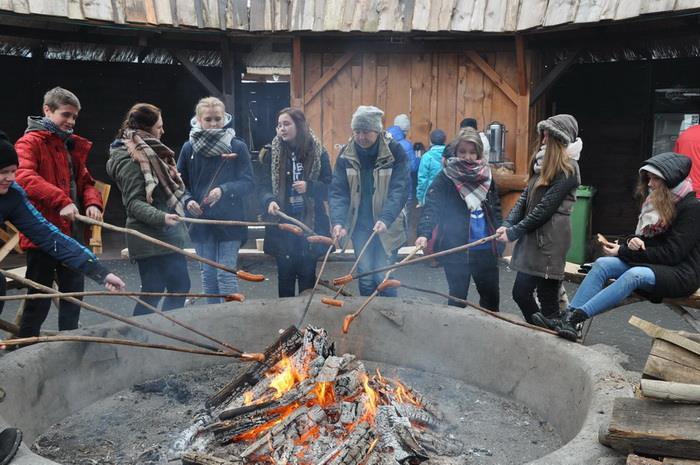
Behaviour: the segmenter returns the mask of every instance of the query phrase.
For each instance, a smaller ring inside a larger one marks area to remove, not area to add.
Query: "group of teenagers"
[[[580,180],[578,161],[583,147],[575,117],[562,113],[537,123],[541,146],[531,159],[527,185],[506,218],[502,217],[500,199],[481,133],[471,127],[462,128],[448,144],[443,130],[431,132],[432,145],[419,162],[421,176],[417,186],[411,179],[412,163],[400,141],[382,128],[383,110],[373,106],[358,106],[350,121],[351,136],[332,166],[327,151],[312,132],[301,109],[285,108],[278,113],[276,135],[260,153],[263,174],[257,187],[247,146],[235,133],[222,101],[210,96],[197,102],[188,138],[178,155],[161,141],[164,131],[162,110],[150,103],[137,103],[129,109],[108,150],[107,173],[118,186],[127,215],[125,226],[183,249],[190,239],[198,255],[236,269],[239,249],[247,239],[247,227],[194,223],[188,229],[182,217],[222,220],[246,220],[245,198],[256,192],[264,214],[277,221],[282,211],[321,235],[331,236],[344,248],[350,240],[357,256],[364,249],[356,268],[360,274],[392,263],[407,239],[407,200],[416,187],[421,208],[414,246],[436,253],[485,238],[481,245],[439,258],[449,287],[450,305],[461,306],[473,278],[483,308],[499,311],[499,258],[507,242],[515,242],[510,267],[518,272],[511,293],[527,322],[556,330],[563,337],[576,341],[578,323],[612,308],[635,290],[654,300],[691,295],[700,285],[700,208],[688,177],[692,160],[676,153],[663,153],[646,160],[639,170],[640,217],[634,234],[618,243],[606,246],[565,310],[560,310],[559,293],[572,232],[570,218]],[[27,278],[50,287],[55,278],[62,292],[81,291],[84,273],[113,290],[125,288],[122,279],[106,270],[89,250],[79,243],[85,236],[75,215],[82,211],[90,218],[101,219],[104,204],[85,163],[92,144],[73,132],[81,106],[75,94],[58,86],[44,94],[43,116],[29,117],[26,132],[14,145],[0,135],[0,220],[10,220],[22,232],[21,245],[27,252]],[[277,227],[266,227],[264,251],[276,258],[279,297],[293,296],[315,286],[317,262],[327,247]],[[129,257],[137,263],[143,292],[188,293],[191,284],[184,256],[128,234]],[[205,264],[200,267],[204,293],[228,295],[239,291],[236,275]],[[20,326],[20,337],[37,336],[49,310],[50,300],[28,300]],[[79,307],[61,300],[59,311],[59,330],[77,328]],[[371,295],[384,278],[376,273],[359,278],[360,295]],[[184,297],[164,297],[163,311],[184,306]],[[396,288],[383,288],[379,295],[397,296]],[[150,313],[146,307],[137,303],[133,315]],[[147,304],[159,306],[161,297],[146,297]],[[221,302],[221,298],[208,297],[208,303]]]

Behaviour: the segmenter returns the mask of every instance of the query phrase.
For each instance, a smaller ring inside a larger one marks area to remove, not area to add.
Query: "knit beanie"
[[[7,136],[4,132],[0,131],[0,169],[2,169],[12,165],[18,165],[18,157],[16,151],[14,147],[10,142]]]
[[[538,131],[541,135],[546,129],[548,131],[549,135],[562,142],[567,145],[573,143],[576,139],[578,135],[578,124],[576,120],[572,115],[564,114],[559,114],[539,122],[537,126]]]
[[[405,114],[400,114],[395,117],[394,121],[394,125],[399,127],[404,133],[408,132],[410,128],[410,121],[409,117]]]
[[[382,121],[382,117],[384,113],[382,110],[374,106],[367,106],[361,105],[356,110],[352,117],[351,126],[352,130],[381,132],[383,130]]]
[[[430,134],[430,140],[431,144],[436,145],[445,145],[446,139],[446,133],[441,129],[434,129]]]

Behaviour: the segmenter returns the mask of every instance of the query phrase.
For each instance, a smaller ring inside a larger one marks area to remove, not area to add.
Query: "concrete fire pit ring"
[[[608,421],[614,397],[631,397],[633,388],[624,380],[622,368],[607,357],[592,349],[490,317],[477,311],[444,306],[419,299],[378,299],[354,322],[348,335],[341,334],[342,317],[359,306],[363,299],[347,299],[344,310],[316,303],[311,307],[303,323],[325,328],[337,344],[339,353],[352,352],[362,359],[415,369],[463,380],[477,387],[512,399],[525,405],[550,423],[562,437],[564,447],[528,463],[534,465],[596,464],[601,457],[616,456],[615,452],[599,444],[597,438],[599,427]],[[145,380],[221,362],[220,358],[117,346],[79,343],[50,343],[25,348],[0,359],[0,386],[6,394],[0,405],[0,426],[17,426],[23,430],[26,442],[30,443],[50,426],[71,414],[99,400]],[[277,337],[277,330],[297,323],[302,313],[306,298],[262,300],[187,308],[171,313],[177,318],[247,351],[261,351]],[[173,343],[165,339],[114,321],[93,327],[79,334],[132,339],[160,343]],[[57,463],[32,454],[24,444],[13,465],[40,465]],[[176,333],[187,334],[184,330],[154,314],[142,320]]]

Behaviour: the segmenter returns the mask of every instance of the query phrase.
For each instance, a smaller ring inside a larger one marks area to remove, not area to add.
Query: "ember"
[[[338,465],[352,465],[385,463],[418,464],[428,459],[426,448],[434,451],[435,430],[442,417],[414,391],[400,382],[383,376],[379,371],[370,376],[363,363],[350,354],[336,356],[334,344],[329,340],[325,330],[309,326],[302,334],[294,328],[285,331],[278,342],[266,352],[266,366],[256,366],[224,388],[207,403],[210,409],[205,416],[199,415],[196,433],[190,435],[183,462],[188,464],[213,463],[205,461],[216,457],[235,463],[252,463]],[[210,457],[198,463],[195,457]],[[451,447],[454,452],[462,447]]]

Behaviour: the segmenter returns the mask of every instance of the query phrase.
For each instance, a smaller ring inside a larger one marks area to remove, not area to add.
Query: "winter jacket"
[[[419,169],[420,159],[417,157],[413,148],[413,144],[406,138],[404,132],[397,126],[392,126],[387,129],[387,131],[395,141],[399,143],[406,153],[409,164],[410,171],[415,172]]]
[[[57,226],[64,234],[71,235],[71,222],[61,217],[58,211],[74,202],[70,195],[71,177],[70,158],[77,190],[78,202],[77,206],[83,210],[91,206],[103,209],[101,193],[94,187],[95,182],[87,168],[87,158],[93,143],[81,136],[71,135],[65,144],[59,136],[45,129],[34,118],[30,118],[27,132],[14,144],[19,158],[19,166],[16,177],[17,183],[25,189],[29,199],[48,221]],[[20,238],[20,244],[23,249],[35,249],[39,247],[22,234]]]
[[[696,196],[700,197],[700,125],[696,125],[687,129],[680,134],[674,146],[674,152],[687,156],[693,162],[690,174],[691,179]]]
[[[165,196],[162,190],[157,186],[153,193],[153,203],[149,204],[146,199],[145,182],[144,177],[137,163],[133,161],[123,141],[117,140],[110,146],[110,156],[106,164],[107,173],[114,179],[122,194],[122,200],[127,214],[126,227],[134,229],[149,236],[181,248],[185,246],[187,238],[187,231],[184,223],[180,223],[174,226],[165,225],[165,213],[176,213],[167,206]],[[127,243],[130,259],[137,259],[173,253],[169,250],[140,239],[131,235],[127,235]]]
[[[372,209],[375,222],[381,220],[387,227],[387,231],[379,234],[385,253],[389,256],[406,242],[406,218],[403,210],[409,194],[410,178],[410,171],[407,157],[404,151],[398,143],[382,134],[378,139],[378,154],[373,172],[374,194],[372,198]],[[336,162],[329,196],[331,220],[331,225],[341,225],[346,229],[351,237],[357,223],[360,200],[360,161],[355,147],[355,143],[351,141],[341,152]]]
[[[580,182],[580,174],[578,164],[574,159],[568,160],[574,168],[574,174],[566,176],[563,172],[558,174],[548,186],[533,187],[539,178],[538,174],[532,175],[525,189],[510,212],[503,224],[507,229],[508,239],[512,241],[518,240],[515,246],[510,267],[518,271],[547,279],[563,280],[566,257],[571,241],[571,226],[570,215],[576,199],[575,195],[576,189]],[[531,163],[535,163],[534,156]]]
[[[472,241],[470,237],[470,229],[471,213],[452,181],[444,172],[439,172],[428,191],[422,214],[417,229],[417,236],[430,239],[434,228],[438,226],[434,249],[437,252],[466,244]],[[485,215],[489,236],[502,224],[502,218],[500,200],[495,184],[492,180],[486,199],[481,203]],[[442,264],[467,264],[469,259],[469,250],[462,253],[449,255],[438,259]],[[495,241],[491,241],[491,250],[496,255],[500,255],[502,246]]]
[[[210,157],[194,154],[191,142],[187,142],[183,145],[178,159],[177,166],[187,190],[182,200],[184,207],[191,201],[199,203],[204,212],[200,218],[226,220],[246,220],[246,212],[244,200],[245,196],[252,193],[255,187],[252,166],[247,146],[241,139],[235,138],[231,141],[231,153],[239,154],[236,158],[226,160],[220,157]],[[238,240],[244,243],[247,239],[247,228],[217,225],[192,224],[189,230],[190,237],[194,242],[228,241]],[[219,186],[222,191],[222,198],[211,207],[202,205],[202,201],[210,191]],[[217,172],[216,179],[212,179]]]
[[[313,180],[309,178],[311,169],[304,172],[304,179],[307,184],[307,190],[303,196],[304,202],[304,211],[299,218],[319,235],[330,236],[330,221],[327,213],[328,191],[332,176],[328,152],[323,148],[320,157],[320,171],[317,179]],[[325,254],[328,246],[321,244],[310,244],[305,238],[283,231],[276,227],[266,227],[264,246],[264,253],[277,257],[281,256],[310,254],[315,257]],[[275,201],[283,212],[289,211],[289,201],[286,186],[292,185],[292,162],[289,157],[281,156],[280,163],[284,163],[286,176],[284,186],[279,181],[276,189],[277,195],[273,194],[272,152],[270,147],[266,146],[265,150],[261,152],[261,160],[263,168],[263,184],[260,191],[263,211],[267,212],[270,203]]]
[[[654,302],[659,302],[664,298],[684,297],[693,294],[700,286],[700,228],[696,225],[700,224],[700,203],[695,197],[695,192],[690,192],[675,204],[676,214],[668,230],[650,238],[646,237],[641,238],[645,244],[645,250],[632,251],[626,244],[620,246],[618,257],[631,266],[645,266],[652,269],[656,278],[654,288],[649,292],[639,292],[646,295]],[[661,172],[668,185],[675,186],[687,177],[691,171],[691,160],[682,155],[671,153],[663,153],[645,161],[644,164],[651,164]]]
[[[418,172],[418,181],[416,195],[419,204],[424,205],[426,200],[426,194],[435,178],[439,175],[443,168],[442,161],[442,156],[445,149],[445,145],[432,145],[428,151],[424,153],[420,160],[420,166]]]
[[[47,221],[35,207],[30,203],[24,190],[18,184],[13,183],[6,194],[0,194],[0,223],[9,221],[40,249],[65,265],[76,270],[80,271],[101,284],[109,272],[99,263],[96,257],[91,251],[63,233],[54,225]]]

